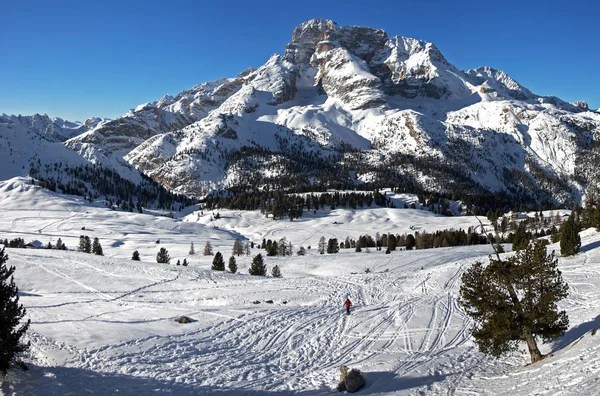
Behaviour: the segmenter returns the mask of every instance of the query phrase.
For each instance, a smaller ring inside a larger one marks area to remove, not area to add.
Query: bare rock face
[[[348,366],[342,365],[340,368],[340,381],[336,389],[341,392],[346,391],[350,393],[356,392],[365,386],[365,380],[361,373],[358,369],[353,369],[349,370]]]
[[[585,101],[577,101],[573,103],[573,105],[583,110],[587,111],[589,110],[588,103]]]
[[[365,61],[356,57],[343,48],[338,48],[326,54],[331,59],[326,62],[322,70],[321,79],[323,90],[330,96],[336,97],[348,105],[352,109],[362,109],[376,105],[384,104],[388,98],[382,90],[381,82],[379,78],[371,74]]]

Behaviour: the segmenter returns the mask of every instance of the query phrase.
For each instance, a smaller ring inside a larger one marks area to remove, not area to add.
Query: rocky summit
[[[587,189],[598,187],[600,155],[600,113],[590,110],[585,102],[568,103],[558,98],[536,95],[500,70],[485,66],[463,71],[453,66],[433,43],[401,36],[390,37],[384,30],[366,27],[341,26],[330,20],[314,19],[297,26],[282,54],[272,55],[263,66],[248,69],[232,78],[203,83],[181,93],[141,105],[113,121],[104,121],[64,143],[89,161],[120,169],[133,166],[173,190],[198,197],[216,189],[263,188],[294,189],[316,185],[326,188],[400,186],[413,191],[428,191],[454,195],[502,193],[506,196],[539,203],[564,204],[580,203]]]

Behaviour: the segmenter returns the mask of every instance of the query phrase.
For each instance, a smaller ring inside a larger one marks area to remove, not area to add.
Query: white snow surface
[[[570,296],[559,304],[569,314],[571,327],[561,339],[541,345],[542,353],[553,352],[553,357],[529,366],[525,348],[497,360],[480,354],[470,337],[471,322],[457,302],[461,274],[476,260],[486,260],[491,249],[488,245],[393,252],[341,250],[339,254],[316,254],[319,237],[354,238],[366,233],[429,230],[477,226],[474,217],[442,217],[422,210],[379,208],[309,212],[294,222],[265,219],[259,212],[219,211],[220,218],[211,220],[213,212],[188,211],[182,219],[107,210],[102,203],[85,203],[81,198],[55,194],[29,184],[27,179],[15,178],[0,183],[0,237],[56,242],[59,237],[73,250],[81,234],[100,238],[105,256],[96,256],[72,251],[7,249],[9,264],[16,267],[15,277],[32,325],[26,337],[32,347],[24,357],[30,371],[11,370],[0,386],[0,395],[156,394],[191,395],[214,393],[236,395],[296,394],[333,394],[341,363],[362,370],[368,382],[360,394],[385,395],[586,395],[600,394],[600,364],[598,340],[590,331],[600,327],[600,234],[592,230],[582,232],[582,252],[573,258],[560,258],[559,266],[570,287]],[[265,252],[255,247],[249,256],[237,256],[238,274],[210,271],[212,257],[201,254],[207,240],[229,260],[234,238],[255,242],[286,237],[296,248],[312,246],[306,256],[264,257],[269,270],[278,264],[284,278],[249,276],[248,271],[252,256]],[[170,265],[154,263],[159,247],[167,248],[172,258]],[[352,315],[344,315],[342,304],[347,296],[354,302]],[[173,320],[181,314],[191,317],[195,322],[181,325]],[[141,262],[129,260],[134,249],[140,251]],[[175,266],[175,260],[188,259],[190,267]],[[187,255],[191,241],[195,244],[196,255]]]

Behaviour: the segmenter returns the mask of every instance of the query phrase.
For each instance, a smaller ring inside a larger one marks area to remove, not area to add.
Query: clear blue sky
[[[389,36],[400,35],[434,42],[450,62],[463,70],[483,65],[501,69],[537,94],[558,96],[567,101],[586,100],[594,110],[600,106],[600,4],[590,1],[393,1],[344,0],[335,2],[306,0],[251,1],[79,0],[2,0],[0,7],[0,113],[17,114],[45,113],[71,120],[81,120],[93,116],[115,118],[142,103],[156,100],[168,93],[173,95],[198,83],[235,75],[250,66],[261,66],[273,52],[282,54],[295,26],[311,18],[329,18],[341,25],[360,25],[386,29]]]

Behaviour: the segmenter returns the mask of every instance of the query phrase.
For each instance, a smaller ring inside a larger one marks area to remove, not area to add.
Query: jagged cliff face
[[[599,156],[600,113],[590,111],[584,102],[571,104],[554,97],[541,97],[528,90],[502,71],[485,66],[463,72],[450,64],[434,44],[401,36],[389,37],[385,31],[366,27],[340,26],[329,20],[316,19],[303,23],[294,29],[291,40],[282,55],[273,55],[262,67],[247,70],[235,77],[198,85],[174,97],[166,96],[155,102],[142,105],[113,121],[101,123],[87,132],[68,140],[66,144],[91,161],[118,167],[130,164],[173,189],[199,196],[212,189],[240,184],[258,186],[284,176],[298,184],[321,182],[328,175],[347,183],[377,182],[410,183],[432,190],[446,190],[458,185],[469,191],[504,191],[519,197],[528,192],[544,200],[559,202],[578,202],[586,186],[599,180],[594,162]]]

